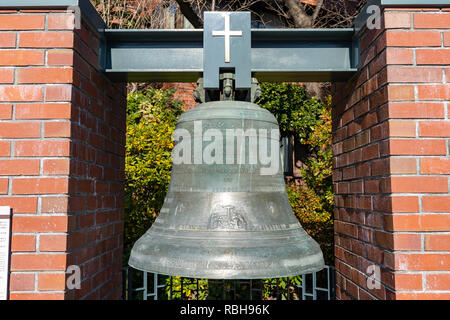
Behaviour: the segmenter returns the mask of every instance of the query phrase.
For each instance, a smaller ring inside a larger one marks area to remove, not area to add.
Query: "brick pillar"
[[[449,181],[450,167],[449,152],[450,122],[448,117],[450,94],[450,10],[439,8],[417,8],[413,9],[385,8],[382,14],[382,28],[378,30],[363,30],[361,44],[361,72],[353,79],[347,83],[336,87],[336,98],[338,102],[333,117],[333,127],[335,206],[335,247],[337,278],[337,299],[450,299],[450,212]],[[372,275],[371,264],[381,268],[380,289],[370,289],[367,284],[368,275]]]
[[[75,15],[62,10],[1,10],[0,15],[0,205],[13,207],[10,299],[119,299],[121,294],[123,191],[126,93],[124,84],[113,84],[98,71],[99,35],[91,22],[84,18],[81,29],[75,30],[71,25]],[[65,269],[72,264],[81,267],[81,290],[67,290]]]

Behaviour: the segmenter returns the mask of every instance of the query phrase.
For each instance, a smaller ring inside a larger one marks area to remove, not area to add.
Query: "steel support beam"
[[[357,63],[355,55],[354,29],[252,29],[251,62],[253,75],[261,81],[333,81],[346,80],[356,72]],[[118,81],[187,82],[194,82],[202,75],[203,61],[203,30],[111,30],[104,31],[106,46],[103,51],[103,63],[104,71],[113,79]]]

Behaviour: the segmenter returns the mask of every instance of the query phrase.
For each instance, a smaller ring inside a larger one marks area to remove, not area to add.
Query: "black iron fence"
[[[176,277],[144,272],[128,267],[123,268],[123,300],[146,300],[150,299],[157,300],[335,300],[335,271],[333,267],[327,266],[322,270],[314,273],[300,275],[296,277],[274,279],[242,280],[217,280]]]

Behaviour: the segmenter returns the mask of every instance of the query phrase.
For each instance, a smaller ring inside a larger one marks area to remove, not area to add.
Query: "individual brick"
[[[450,13],[414,13],[414,28],[419,29],[435,29],[450,28]]]
[[[439,85],[436,84],[432,85],[418,85],[418,98],[421,100],[440,100],[438,101],[446,100],[450,100],[450,86],[449,84],[445,84]]]
[[[44,65],[45,60],[44,55],[44,50],[0,50],[0,66],[32,66],[36,65],[37,66]]]
[[[48,20],[48,29],[51,30],[73,30],[75,25],[75,18],[74,14],[52,14],[54,15],[49,15]]]
[[[438,31],[414,31],[392,30],[386,30],[386,45],[389,47],[440,47],[442,43],[441,37],[441,33]]]
[[[20,102],[24,101],[28,102],[41,101],[43,100],[43,88],[38,86],[16,85],[12,86],[0,86],[0,102]]]
[[[72,32],[28,32],[26,33],[21,33],[19,36],[19,47],[22,48],[73,48],[74,42],[74,36]]]
[[[416,158],[393,157],[392,157],[391,156],[389,166],[391,175],[392,174],[416,174],[417,172],[417,163]]]
[[[417,232],[422,231],[448,231],[450,227],[450,215],[440,214],[431,214],[423,215],[411,214],[413,215],[405,214],[397,214],[390,217],[387,215],[385,222],[385,228],[386,230],[399,232],[406,231],[412,232],[417,231]]]
[[[384,17],[384,25],[386,29],[403,28],[410,28],[411,26],[411,16],[409,12],[385,12]]]
[[[15,156],[28,157],[34,157],[41,156],[46,157],[69,156],[70,152],[70,140],[57,140],[47,141],[43,140],[39,141],[31,140],[21,140],[14,143],[15,150],[14,151]]]
[[[438,68],[416,67],[409,67],[387,66],[387,82],[414,83],[431,83],[435,82],[437,83],[441,83],[443,79],[442,69]]]
[[[448,177],[425,177],[419,176],[417,177],[390,177],[390,186],[387,191],[394,193],[448,193]]]
[[[47,64],[50,66],[73,66],[74,59],[74,55],[73,50],[49,50],[47,54]]]
[[[415,99],[414,86],[400,85],[392,85],[388,87],[388,95],[389,101],[412,101]]]
[[[68,227],[68,218],[65,216],[15,216],[12,223],[14,232],[22,233],[39,232],[66,232]]]
[[[16,45],[16,37],[17,37],[16,33],[10,33],[0,32],[0,48],[14,48]]]
[[[12,15],[0,14],[0,24],[2,30],[39,30],[39,29],[43,30],[45,26],[45,15]]]
[[[21,235],[12,235],[11,240],[11,251],[14,252],[30,252],[30,251],[34,252],[36,249],[36,236],[34,235],[25,235],[19,234]]]
[[[34,83],[41,84],[50,83],[54,84],[63,83],[71,83],[73,78],[72,75],[73,71],[72,68],[28,68],[24,69],[18,69],[18,83],[25,84],[30,84]]]
[[[389,135],[392,137],[416,137],[416,122],[414,121],[394,120],[390,120],[389,123]]]
[[[2,122],[0,128],[0,138],[8,138],[12,139],[17,138],[36,138],[40,137],[41,124],[37,122],[25,122],[14,121],[10,122]]]
[[[424,174],[450,174],[450,159],[448,158],[422,158],[420,161],[421,173]]]
[[[44,137],[46,138],[65,137],[70,138],[71,136],[71,123],[68,121],[60,121],[56,122],[46,122],[44,125]]]
[[[39,246],[39,250],[42,252],[63,252],[67,250],[67,244],[68,236],[64,234],[64,235],[45,234],[41,234],[40,237]]]
[[[13,197],[0,197],[0,206],[10,206],[12,209],[14,213],[36,213],[37,211],[37,197],[28,197],[30,196],[23,197],[19,197],[15,196]]]
[[[3,120],[10,120],[12,117],[12,104],[0,104],[0,119]]]
[[[450,212],[450,196],[424,196],[422,200],[423,211],[426,212],[435,212],[433,213],[441,212],[443,213]]]
[[[67,103],[46,103],[44,104],[16,104],[15,109],[15,118],[18,119],[70,119],[71,115],[71,104]]]
[[[39,159],[0,159],[0,175],[17,176],[23,175],[27,176],[32,175],[38,175],[40,167]]]
[[[12,184],[12,193],[17,195],[24,194],[60,194],[68,192],[68,178],[14,178]]]
[[[72,86],[70,85],[52,85],[46,87],[46,101],[52,101],[50,102],[61,101],[72,101]]]
[[[39,273],[38,276],[38,283],[37,281],[39,291],[62,291],[66,289],[66,274],[64,273]]]
[[[447,148],[445,140],[433,139],[422,140],[420,139],[393,139],[389,141],[390,155],[413,155],[417,156],[424,155],[447,155]]]
[[[406,119],[441,119],[445,117],[444,103],[427,103],[423,102],[417,103],[405,103],[400,102],[396,103],[389,103],[389,118]]]
[[[430,251],[447,251],[450,247],[450,234],[426,234],[425,237],[425,250]]]
[[[0,157],[6,157],[10,156],[11,143],[8,141],[1,141],[0,139]]]
[[[450,121],[423,121],[419,123],[419,133],[421,137],[450,137]]]
[[[394,277],[395,277],[395,288],[398,290],[405,290],[418,291],[423,289],[422,282],[422,274],[420,273],[411,274],[409,273],[396,273]]]
[[[13,254],[11,257],[11,271],[43,271],[60,270],[65,271],[66,265],[66,254]]]
[[[13,84],[14,82],[14,69],[10,68],[12,69],[1,68],[0,71],[0,84]]]
[[[450,49],[417,49],[416,52],[416,61],[418,65],[448,65],[450,60]],[[437,82],[435,81],[429,81],[432,82]],[[442,82],[442,78],[441,81],[439,82]],[[435,69],[438,70],[440,69]]]
[[[441,270],[443,265],[448,265],[450,262],[450,254],[434,254],[430,253],[416,254],[400,254],[400,253],[396,255],[396,267],[400,271],[437,271]]]
[[[70,174],[70,159],[44,159],[43,162],[43,174],[46,175],[66,175]]]
[[[47,293],[43,292],[12,292],[10,295],[10,299],[13,300],[61,300],[65,299],[65,293],[63,292],[51,292]]]

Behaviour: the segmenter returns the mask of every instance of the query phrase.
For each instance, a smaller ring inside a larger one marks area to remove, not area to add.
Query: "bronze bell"
[[[323,256],[319,246],[303,229],[293,214],[286,192],[279,148],[279,129],[277,121],[270,112],[253,103],[238,101],[215,101],[201,104],[181,115],[175,130],[175,140],[178,140],[172,153],[174,161],[169,189],[160,214],[152,226],[134,245],[128,264],[139,270],[183,277],[219,279],[251,279],[285,277],[318,271],[324,267]],[[271,159],[270,154],[276,154]]]

